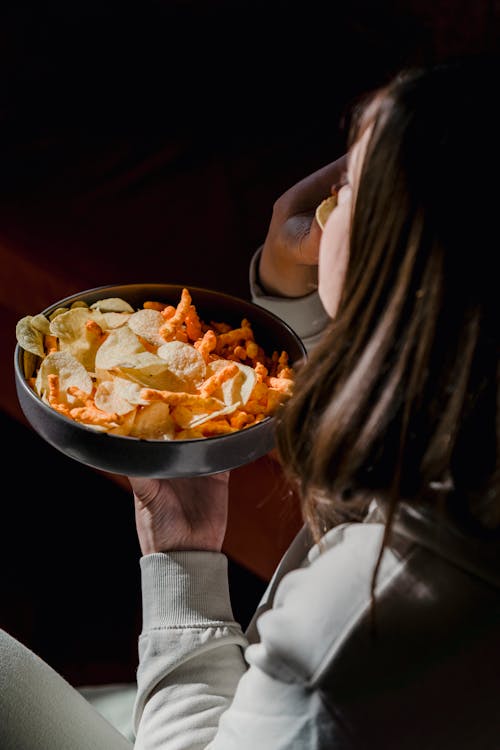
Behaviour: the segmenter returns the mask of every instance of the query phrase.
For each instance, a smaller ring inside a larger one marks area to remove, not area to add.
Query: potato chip
[[[50,332],[50,322],[48,318],[44,314],[40,313],[32,317],[31,322],[32,327],[39,331],[45,335],[48,335]]]
[[[126,414],[133,410],[138,405],[148,405],[149,402],[141,399],[140,395],[141,385],[125,379],[117,377],[111,380],[107,380],[99,383],[94,397],[95,405],[100,409],[107,412],[122,415]]]
[[[104,312],[102,313],[105,323],[105,330],[115,329],[126,324],[131,314],[127,312]]]
[[[211,395],[213,393],[222,386],[222,384],[232,379],[239,374],[239,370],[235,361],[226,361],[224,366],[218,368],[204,380],[200,387],[200,393],[205,396]]]
[[[107,430],[110,434],[126,436],[130,435],[131,430],[136,417],[137,407],[131,411],[126,414],[121,416],[120,424],[117,427]]]
[[[179,376],[170,370],[168,363],[157,355],[147,351],[145,351],[131,356],[126,360],[110,368],[113,373],[132,380],[148,388],[171,391],[185,391],[194,393],[196,389],[192,381]]]
[[[23,370],[25,378],[28,379],[32,378],[33,374],[35,371],[39,357],[31,352],[24,349],[23,354]]]
[[[194,346],[180,341],[171,341],[163,344],[159,349],[157,353],[160,358],[164,360],[167,365],[170,372],[181,380],[196,387],[202,382],[205,377],[206,371],[206,366],[204,358]]]
[[[28,351],[37,356],[43,357],[45,354],[43,343],[43,336],[42,332],[32,326],[33,316],[28,315],[20,319],[16,325],[16,338],[18,343],[24,350]]]
[[[101,312],[134,313],[134,308],[126,301],[120,298],[105,298],[97,301],[89,307],[93,310],[97,310]]]
[[[91,320],[95,321],[102,328],[105,322],[105,320],[99,312],[94,312],[87,308],[77,307],[60,313],[57,317],[50,321],[49,330],[50,334],[57,336],[62,344],[82,337],[82,330],[87,322]]]
[[[92,311],[87,308],[73,308],[59,315],[50,322],[50,333],[58,338],[60,351],[68,351],[89,371],[94,371],[96,353],[101,344],[100,336],[104,320],[98,311]],[[97,323],[98,328],[96,334],[95,330],[86,326],[90,323]]]
[[[61,314],[66,312],[70,309],[67,307],[60,307],[55,310],[49,315],[49,320],[51,321],[53,320]]]
[[[156,347],[160,347],[165,344],[164,338],[159,335],[158,331],[165,321],[165,320],[159,311],[152,309],[142,309],[132,314],[128,320],[128,325],[134,333],[147,341]]]
[[[333,210],[337,204],[337,194],[335,193],[328,197],[323,200],[317,207],[315,212],[315,216],[318,223],[322,230],[324,228],[327,220]]]
[[[138,409],[131,429],[129,435],[133,437],[144,439],[159,439],[170,440],[174,438],[175,432],[175,424],[170,414],[170,408],[165,402],[157,401],[149,404]]]
[[[237,363],[241,375],[236,377],[230,397],[232,403],[236,399],[244,405],[248,402],[254,387],[257,380],[255,370],[251,367],[242,363],[238,362]],[[222,387],[224,401],[226,401],[228,397],[226,393],[225,386]]]
[[[95,368],[97,376],[106,380],[106,371],[111,370],[116,366],[126,361],[133,355],[147,351],[133,332],[128,326],[123,326],[111,331],[106,339],[98,349],[95,360]]]
[[[228,405],[237,403],[246,404],[250,397],[257,379],[254,368],[238,362],[233,363],[238,366],[238,374],[224,382],[213,394],[215,397],[219,398]],[[223,359],[217,359],[210,362],[207,366],[207,376],[212,374],[223,368],[227,365],[227,360]]]
[[[75,402],[75,397],[67,393],[67,389],[73,385],[81,391],[90,395],[93,389],[93,384],[92,379],[85,368],[73,355],[68,352],[62,351],[57,351],[45,357],[41,364],[36,378],[35,389],[40,396],[46,396],[49,391],[49,375],[53,374],[58,376],[59,381],[60,399],[63,403],[71,404]]]
[[[211,412],[199,415],[194,415],[189,424],[183,425],[186,428],[195,428],[209,421],[210,420],[218,418],[218,417],[230,415],[236,411],[241,404],[237,401],[236,403],[228,405],[215,412]]]

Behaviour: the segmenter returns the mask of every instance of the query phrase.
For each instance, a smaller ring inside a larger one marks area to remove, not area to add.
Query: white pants
[[[0,628],[0,750],[131,750],[133,744],[95,709],[86,698],[36,655]]]

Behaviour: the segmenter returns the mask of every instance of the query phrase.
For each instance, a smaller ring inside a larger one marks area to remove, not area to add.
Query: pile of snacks
[[[285,351],[269,354],[256,342],[250,322],[244,318],[236,329],[221,321],[207,323],[200,319],[188,289],[184,288],[177,306],[155,301],[145,302],[138,311],[122,298],[102,299],[89,306],[81,301],[73,303],[70,308],[59,308],[48,317],[42,314],[20,318],[16,327],[16,338],[24,353],[25,373],[29,384],[43,401],[62,414],[95,430],[144,439],[174,440],[212,437],[246,428],[273,414],[279,405],[292,394],[293,371]]]

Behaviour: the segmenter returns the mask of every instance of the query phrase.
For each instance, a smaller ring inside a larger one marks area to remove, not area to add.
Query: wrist
[[[311,265],[291,263],[289,258],[281,258],[267,252],[264,245],[256,268],[259,284],[266,293],[275,296],[280,296],[294,298],[306,296],[317,290],[318,282],[318,270],[316,265]]]
[[[234,621],[230,600],[227,561],[226,555],[203,552],[173,552],[165,554],[151,554],[140,559],[141,576],[143,631],[207,625],[212,625],[216,620],[220,623]]]

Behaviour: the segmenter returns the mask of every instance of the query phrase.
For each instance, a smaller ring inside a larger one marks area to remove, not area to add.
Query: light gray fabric
[[[399,530],[384,553],[376,588],[376,639],[371,629],[370,581],[384,531],[379,514],[372,513],[365,523],[345,524],[334,529],[300,561],[297,551],[304,546],[304,530],[282,562],[279,577],[271,583],[260,617],[247,635],[247,648],[233,623],[210,618],[210,596],[206,597],[207,609],[198,615],[199,627],[193,626],[189,589],[198,600],[196,579],[209,573],[214,596],[219,596],[225,580],[216,581],[225,564],[214,553],[175,553],[157,556],[154,565],[143,559],[145,611],[151,611],[150,593],[156,589],[155,576],[171,581],[162,589],[162,621],[150,618],[141,638],[142,652],[136,720],[140,748],[235,750],[329,749],[356,750],[379,746],[392,750],[470,750],[496,750],[500,736],[500,719],[495,707],[500,686],[500,598],[498,589],[471,572],[471,558],[465,553],[462,565],[451,563]],[[186,627],[179,627],[180,601],[186,602]],[[176,589],[175,605],[168,607],[169,591]],[[175,571],[183,554],[181,580]],[[168,611],[175,612],[175,624],[170,624]],[[247,665],[241,661],[242,648]]]
[[[230,704],[239,679],[246,669],[242,651],[246,644],[241,628],[233,619],[229,596],[226,556],[222,554],[192,551],[149,555],[141,559],[143,602],[143,627],[139,644],[140,665],[138,672],[138,691],[134,714],[137,748],[201,748],[206,746],[216,730],[220,715]]]
[[[300,298],[294,298],[276,297],[266,294],[260,285],[258,274],[258,265],[261,252],[260,247],[252,257],[249,272],[249,283],[252,301],[273,313],[286,322],[298,335],[302,340],[307,351],[311,350],[319,340],[325,327],[330,319],[323,306],[317,291]]]
[[[4,631],[0,629],[0,750],[122,750],[131,750],[132,744],[96,711],[91,706],[79,692],[72,687],[34,653],[26,648]]]

